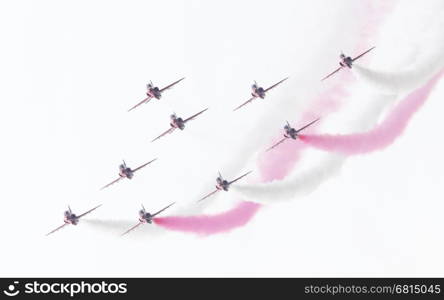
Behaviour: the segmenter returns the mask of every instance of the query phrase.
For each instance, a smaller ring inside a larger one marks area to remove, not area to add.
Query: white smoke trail
[[[295,177],[287,180],[277,180],[269,183],[259,184],[241,185],[233,186],[231,190],[235,191],[248,201],[260,203],[272,203],[290,200],[297,196],[306,195],[316,190],[319,185],[339,172],[346,159],[342,156],[330,156],[322,161],[319,165],[299,174]]]
[[[420,9],[411,3],[405,4],[396,17],[398,22],[407,27],[403,33],[399,32],[395,38],[388,36],[378,46],[375,50],[376,60],[373,62],[379,63],[379,67],[370,69],[356,63],[352,70],[356,76],[366,84],[382,93],[389,94],[393,94],[404,93],[415,88],[420,84],[428,80],[434,74],[441,70],[444,63],[444,57],[443,53],[444,45],[444,36],[441,29],[444,28],[444,6],[442,1],[428,1],[425,6]],[[399,31],[400,24],[391,30]],[[390,65],[392,70],[397,71],[388,71],[387,65]],[[405,24],[406,20],[410,20],[409,24]]]
[[[382,93],[389,94],[398,94],[403,93],[413,88],[417,87],[418,83],[426,81],[434,74],[440,70],[444,64],[444,58],[442,52],[434,56],[431,60],[420,69],[412,69],[403,73],[387,72],[370,69],[356,64],[352,69],[358,78],[359,78],[366,84],[378,90]],[[444,49],[443,45],[440,49]]]

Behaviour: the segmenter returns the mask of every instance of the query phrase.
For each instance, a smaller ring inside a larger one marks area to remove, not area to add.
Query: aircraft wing
[[[78,216],[77,218],[80,218],[90,213],[101,206],[103,204],[101,204],[84,213]]]
[[[207,110],[209,109],[207,108],[203,110],[188,118],[184,120],[184,124],[185,123],[188,121],[193,119]]]
[[[250,171],[237,178],[229,182],[229,185],[237,181],[251,173],[253,171]]]
[[[287,138],[285,137],[278,142],[266,150],[266,152],[270,151],[271,150],[279,145],[284,142]]]
[[[134,106],[127,111],[129,112],[136,108],[142,104],[144,103],[148,103],[152,98],[153,97],[148,97],[146,98]]]
[[[217,189],[212,192],[208,194],[196,202],[199,202],[211,196],[219,191],[219,189]]]
[[[60,226],[48,233],[45,235],[47,236],[61,229],[67,225],[68,225],[68,223],[64,223],[64,224]]]
[[[153,142],[159,139],[167,134],[172,133],[175,129],[176,128],[172,127],[170,128],[166,131],[164,132],[160,135],[151,141],[152,142]]]
[[[123,236],[127,234],[135,229],[142,224],[144,223],[140,222],[138,224],[132,227],[126,231],[122,234],[120,235]]]
[[[144,164],[133,170],[132,169],[133,173],[137,171],[151,163],[155,161],[156,160],[158,159],[156,158]]]
[[[289,78],[287,77],[271,86],[264,90],[264,92],[266,92],[272,89],[277,86]]]
[[[166,90],[170,88],[175,85],[181,81],[185,79],[185,78],[186,77],[182,78],[165,87],[161,89],[160,90],[161,93]]]
[[[301,128],[299,128],[296,132],[298,133],[303,130],[310,126],[319,120],[321,118],[317,118],[317,119],[304,126]]]
[[[153,214],[152,213],[152,217],[153,217],[159,214],[164,211],[170,207],[174,204],[176,203],[174,202],[170,204],[157,212]]]
[[[248,100],[239,106],[234,109],[233,111],[235,111],[239,109],[245,105],[251,102],[255,99],[257,98],[253,96],[254,97],[252,97]]]
[[[102,190],[116,183],[122,179],[122,177],[120,177],[116,179],[110,183],[102,187],[100,190]]]
[[[329,74],[320,80],[322,81],[330,77],[342,69],[343,68],[342,66],[338,68],[334,71]]]
[[[373,47],[369,49],[356,57],[352,59],[354,61],[358,59],[375,48],[376,47]]]

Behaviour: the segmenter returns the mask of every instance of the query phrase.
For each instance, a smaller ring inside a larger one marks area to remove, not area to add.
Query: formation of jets
[[[170,116],[170,128],[152,140],[152,142],[159,139],[164,136],[171,133],[177,129],[184,130],[185,126],[187,122],[193,120],[209,109],[205,108],[197,113],[185,119],[178,117],[175,113]],[[160,100],[162,95],[165,90],[169,89],[186,78],[182,78],[160,89],[150,81],[147,85],[146,98],[129,109],[131,111],[154,98]],[[234,109],[235,111],[256,99],[264,99],[268,92],[288,79],[287,77],[265,89],[257,84],[255,80],[251,88],[251,98]],[[274,149],[288,139],[296,140],[300,132],[317,122],[318,118],[298,129],[293,128],[288,121],[284,127],[284,138],[266,150],[267,151]],[[125,178],[132,179],[135,172],[143,168],[156,160],[156,158],[134,169],[132,169],[126,165],[125,161],[119,165],[119,169],[118,178],[101,188],[104,189],[112,185]],[[223,178],[220,172],[216,180],[216,189],[197,201],[199,202],[208,198],[220,191],[228,191],[231,185],[251,173],[250,171],[230,181]],[[51,231],[47,235],[54,233],[67,225],[77,225],[82,217],[90,213],[102,205],[99,205],[78,216],[72,212],[70,206],[64,213],[64,224]],[[162,209],[152,214],[146,211],[143,205],[139,213],[139,223],[127,230],[122,235],[127,234],[143,224],[151,224],[154,217],[171,207],[174,203],[172,203]],[[342,53],[340,55],[339,67],[321,80],[325,80],[342,69],[347,68],[351,69],[354,62],[376,47],[373,47],[353,58]]]

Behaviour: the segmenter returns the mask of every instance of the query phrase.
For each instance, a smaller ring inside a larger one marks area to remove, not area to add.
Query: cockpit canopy
[[[144,212],[143,213],[141,216],[142,219],[149,223],[151,222],[152,216],[150,213]]]

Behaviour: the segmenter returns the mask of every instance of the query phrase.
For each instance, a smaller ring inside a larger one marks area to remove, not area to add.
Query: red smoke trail
[[[424,85],[424,86],[413,91],[392,110],[383,122],[373,129],[367,132],[345,135],[299,135],[300,139],[305,143],[322,150],[350,155],[362,154],[378,150],[382,150],[394,142],[396,138],[400,136],[404,131],[412,117],[420,108],[424,104],[433,88],[440,78],[443,73],[441,72]]]
[[[245,226],[256,213],[259,209],[261,205],[253,202],[244,202],[242,201],[234,208],[228,211],[222,213],[211,215],[185,216],[161,217],[153,219],[156,224],[168,229],[176,231],[189,232],[202,235],[208,235],[225,232],[235,228]]]

